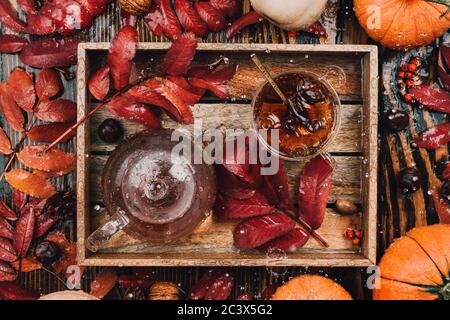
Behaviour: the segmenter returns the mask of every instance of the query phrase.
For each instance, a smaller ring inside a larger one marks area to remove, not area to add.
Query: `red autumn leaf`
[[[14,31],[19,32],[24,32],[26,27],[24,22],[19,19],[18,16],[17,12],[12,6],[9,0],[0,0],[0,23],[3,23],[4,26]]]
[[[157,129],[161,127],[161,123],[159,117],[148,107],[130,98],[122,96],[117,96],[110,101],[105,107],[109,112],[115,115],[144,125],[150,129]]]
[[[226,34],[227,39],[229,39],[246,27],[263,21],[265,19],[255,11],[250,11],[250,12],[242,16],[231,24],[231,26],[227,29]]]
[[[9,239],[13,239],[14,233],[14,229],[9,223],[9,222],[2,217],[0,215],[0,237],[6,238]]]
[[[36,81],[35,85],[36,93],[40,101],[46,100],[54,97],[61,93],[64,89],[59,73],[52,69],[45,68],[38,73],[36,77]]]
[[[446,201],[446,200],[442,199],[438,191],[433,190],[431,193],[436,212],[437,212],[441,224],[450,224],[450,207]]]
[[[21,214],[28,210],[33,209],[35,216],[40,216],[42,213],[48,201],[48,199],[46,199],[32,198],[21,210]]]
[[[414,100],[418,102],[428,108],[439,112],[446,113],[450,113],[450,93],[440,89],[434,88],[428,85],[420,85],[422,86],[414,87],[409,89],[409,93],[413,96]]]
[[[4,174],[7,182],[15,188],[23,192],[28,195],[39,198],[44,199],[49,198],[56,193],[54,186],[44,177],[34,174],[22,169],[14,169]]]
[[[320,22],[316,22],[309,27],[303,30],[305,32],[313,34],[317,36],[317,37],[321,37],[328,38],[327,32]]]
[[[438,71],[439,77],[441,81],[442,85],[445,90],[450,91],[450,75],[442,66],[438,65]]]
[[[161,11],[163,19],[163,32],[170,40],[174,41],[178,39],[182,34],[182,29],[180,23],[176,14],[171,4],[170,0],[160,0],[158,5]]]
[[[0,107],[6,120],[11,127],[13,129],[18,132],[24,132],[24,127],[25,119],[23,113],[17,105],[6,83],[0,83]]]
[[[14,269],[7,263],[0,260],[0,284],[2,284],[4,282],[10,282],[14,281],[17,277],[17,275]]]
[[[52,216],[47,212],[36,217],[36,237],[41,237],[45,234],[55,225],[58,220],[57,218]]]
[[[285,235],[271,241],[265,244],[259,248],[261,251],[266,252],[277,251],[277,250],[288,253],[296,252],[298,249],[302,247],[308,242],[310,235],[301,229],[294,229],[289,233]]]
[[[40,296],[39,294],[28,289],[26,289],[18,285],[19,284],[2,282],[0,284],[0,298],[3,300],[15,301],[38,300]]]
[[[15,35],[10,35],[6,34],[4,35],[0,35],[0,53],[7,53],[9,54],[21,52],[28,44],[28,40],[22,37]]]
[[[170,89],[173,93],[178,95],[181,99],[191,106],[192,106],[199,102],[203,96],[206,91],[202,89],[193,87],[184,77],[169,76],[163,79],[163,85]]]
[[[11,143],[9,138],[4,131],[3,128],[0,127],[0,154],[7,155],[11,154],[13,152]],[[1,107],[0,105],[0,109],[1,111]]]
[[[10,240],[4,238],[0,238],[0,260],[2,260],[8,262],[13,262],[17,260],[17,254]]]
[[[227,27],[228,23],[227,19],[224,17],[223,13],[215,8],[208,2],[194,2],[195,9],[200,17],[206,24],[209,30],[216,32],[224,30]]]
[[[185,124],[192,124],[194,121],[194,119],[191,108],[193,104],[186,101],[185,99],[189,100],[184,94],[184,90],[183,90],[173,82],[168,79],[162,79],[163,84],[162,89],[164,97],[171,102],[171,103],[176,109],[178,114],[174,117],[181,120],[179,122]]]
[[[17,220],[17,216],[15,212],[7,205],[3,199],[0,199],[0,216],[2,216],[8,220],[12,221],[16,221]]]
[[[281,159],[273,158],[272,162],[273,161],[278,161],[278,172],[274,175],[263,175],[262,178],[263,182],[260,191],[272,204],[279,207],[283,210],[287,210],[292,211],[294,206],[289,192],[289,182],[284,163]]]
[[[22,192],[14,188],[12,190],[12,201],[15,206],[19,209],[21,209],[25,206],[27,202],[28,196]]]
[[[107,7],[114,0],[76,0],[81,6],[85,8],[90,15],[94,17],[99,16],[104,12]]]
[[[430,149],[434,150],[450,142],[450,123],[446,123],[444,124],[438,125],[427,130],[416,138],[415,141],[416,145],[420,148]]]
[[[225,195],[237,199],[244,200],[252,198],[255,195],[256,191],[254,187],[245,183],[241,181],[235,176],[221,165],[217,165],[216,168],[217,181],[220,181],[220,184],[218,186],[219,191]]]
[[[195,285],[193,285],[189,292],[187,296],[189,300],[199,300],[204,299],[212,285],[216,280],[229,274],[229,271],[224,269],[219,269],[211,269],[204,273]]]
[[[132,64],[132,60],[134,59],[136,52],[136,46],[138,38],[137,30],[131,26],[125,26],[116,34],[111,44],[107,60],[111,71],[111,76],[113,81],[113,85],[115,89],[119,90],[128,84],[130,79]]]
[[[168,50],[160,66],[160,71],[165,74],[168,74],[174,76],[185,74],[188,71],[189,67],[193,60],[196,52],[197,44],[194,33],[185,33],[174,42]]]
[[[261,193],[256,192],[253,197],[243,200],[236,199],[228,197],[222,195],[218,195],[214,208],[214,213],[218,215],[223,218],[229,219],[233,219],[248,218],[268,214],[274,211],[275,208],[269,204],[266,198],[260,194]]]
[[[235,246],[244,249],[251,249],[256,248],[272,240],[289,233],[295,227],[295,222],[283,213],[275,213],[249,219],[237,225],[233,233]]]
[[[75,168],[76,164],[76,158],[75,154],[65,152],[57,148],[53,148],[45,153],[47,146],[25,146],[17,155],[18,160],[24,165],[37,170],[49,172],[58,172],[62,171],[64,172],[71,171]]]
[[[17,2],[20,7],[27,15],[36,14],[37,12],[36,5],[34,0],[17,0]]]
[[[444,44],[442,44],[438,55],[438,72],[443,88],[447,90],[448,91],[450,91],[450,46],[448,46]]]
[[[77,38],[71,37],[67,38],[42,38],[34,41],[28,46],[24,48],[20,55],[20,60],[25,64],[37,68],[41,68],[64,67],[76,64],[77,60],[77,49],[79,41]]]
[[[22,273],[27,273],[42,269],[42,263],[40,263],[34,255],[28,255],[28,256],[19,260],[14,261],[14,262],[10,264],[13,266],[15,270],[19,270],[19,268]]]
[[[107,95],[110,89],[110,66],[106,65],[99,69],[89,78],[88,85],[89,90],[93,97],[100,101],[102,101]]]
[[[187,0],[174,0],[174,5],[175,11],[179,20],[181,24],[187,32],[191,32],[195,34],[195,36],[200,37],[204,37],[209,33],[208,27],[202,20],[192,5],[191,1]]]
[[[222,99],[227,99],[229,96],[229,88],[228,83],[235,75],[237,70],[237,66],[232,65],[217,70],[213,70],[208,74],[204,74],[204,71],[198,70],[200,69],[190,70],[189,75],[190,73],[189,81],[193,86],[205,89],[210,91],[218,97]]]
[[[49,234],[45,240],[53,242],[58,245],[62,253],[62,258],[58,261],[54,262],[52,265],[56,273],[58,274],[62,272],[66,272],[67,268],[72,265],[77,265],[77,252],[75,243],[70,243],[62,232],[57,232]],[[84,271],[83,267],[81,271]]]
[[[17,105],[25,111],[28,112],[32,112],[36,101],[36,95],[35,91],[34,82],[31,74],[20,68],[15,68],[10,75],[7,81],[8,88],[10,91]]]
[[[228,17],[234,17],[240,14],[242,7],[242,5],[239,0],[210,0],[210,4],[224,15]]]
[[[32,141],[50,143],[54,141],[70,128],[75,122],[64,122],[62,123],[53,123],[34,126],[31,130],[27,132],[27,135]],[[77,131],[75,131],[60,142],[64,142],[68,141],[74,137]]]
[[[34,235],[36,218],[34,211],[31,207],[30,209],[23,212],[20,217],[17,223],[13,239],[13,246],[17,253],[21,257],[26,257],[29,248]]]
[[[220,277],[215,279],[210,286],[203,300],[227,300],[231,294],[232,290],[234,286],[234,275],[230,274],[231,273],[227,273]]]
[[[104,269],[97,275],[91,285],[91,289],[90,294],[98,298],[99,299],[103,299],[115,286],[117,282],[118,278],[117,274],[114,270],[110,269]]]
[[[35,116],[39,119],[43,121],[52,122],[68,122],[75,121],[77,116],[77,106],[75,102],[69,100],[63,99],[58,99],[56,100],[46,101],[40,102],[36,109]]]
[[[149,29],[157,36],[159,36],[162,34],[164,26],[164,18],[161,11],[157,6],[153,6],[149,13],[145,16],[144,15],[144,20]]]
[[[92,22],[92,17],[87,10],[76,1],[72,0],[54,0],[45,2],[37,15],[44,15],[51,18],[56,28],[56,32],[64,36],[72,35],[76,31],[90,26]]]
[[[54,33],[56,30],[56,26],[53,19],[50,16],[42,14],[36,14],[32,15],[27,16],[27,32],[33,35],[48,35]]]
[[[300,214],[305,220],[314,230],[318,229],[322,225],[330,192],[332,188],[332,182],[333,168],[330,162],[331,161],[320,154],[308,162],[301,173],[299,191],[299,210]]]
[[[155,279],[151,277],[143,277],[135,275],[120,275],[118,278],[118,282],[121,287],[125,289],[136,288],[140,288],[145,289],[149,288],[155,283]]]

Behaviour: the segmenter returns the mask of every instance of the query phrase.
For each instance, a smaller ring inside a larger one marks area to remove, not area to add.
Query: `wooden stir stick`
[[[300,225],[304,230],[308,233],[321,244],[326,247],[329,247],[329,245],[325,239],[319,234],[305,221],[296,213],[289,210],[280,211]],[[251,58],[254,63],[265,77],[269,83],[285,104],[288,104],[286,97],[268,71],[256,54],[251,54]]]

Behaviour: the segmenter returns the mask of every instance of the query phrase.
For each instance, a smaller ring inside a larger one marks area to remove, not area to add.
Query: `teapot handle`
[[[130,222],[129,218],[125,214],[118,212],[112,216],[111,220],[106,223],[100,227],[90,235],[87,239],[86,244],[86,248],[92,252],[96,252],[107,242]]]

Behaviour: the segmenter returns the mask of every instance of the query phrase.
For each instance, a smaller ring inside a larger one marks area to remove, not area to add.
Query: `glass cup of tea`
[[[275,75],[273,79],[286,97],[287,101],[283,101],[267,81],[257,91],[252,101],[253,113],[253,128],[258,134],[259,141],[273,154],[289,161],[297,161],[305,157],[310,157],[325,152],[339,130],[341,114],[341,105],[339,97],[334,88],[324,79],[313,73],[302,70],[294,70]],[[273,130],[277,130],[277,135],[273,135]],[[275,136],[277,140],[275,144],[272,140]]]
[[[136,239],[152,243],[163,243],[173,241],[190,234],[207,218],[215,202],[216,190],[216,179],[213,166],[202,163],[197,165],[194,161],[195,148],[200,152],[187,135],[183,135],[184,147],[190,148],[189,152],[174,152],[180,144],[176,139],[172,139],[174,131],[167,129],[145,131],[121,143],[109,158],[104,169],[102,183],[104,203],[107,209],[111,214],[111,219],[88,237],[86,246],[91,252],[96,252],[119,231],[122,230]]]

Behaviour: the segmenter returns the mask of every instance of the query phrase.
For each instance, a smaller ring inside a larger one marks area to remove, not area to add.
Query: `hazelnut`
[[[343,215],[351,215],[356,214],[360,211],[358,207],[352,202],[348,200],[342,199],[338,199],[336,202],[336,208],[337,212]]]
[[[180,291],[179,287],[175,284],[170,282],[156,282],[150,289],[149,296],[149,300],[180,300]]]
[[[150,9],[152,4],[152,0],[119,0],[119,2],[124,11],[125,11],[130,14],[135,15],[140,15],[148,13]]]

